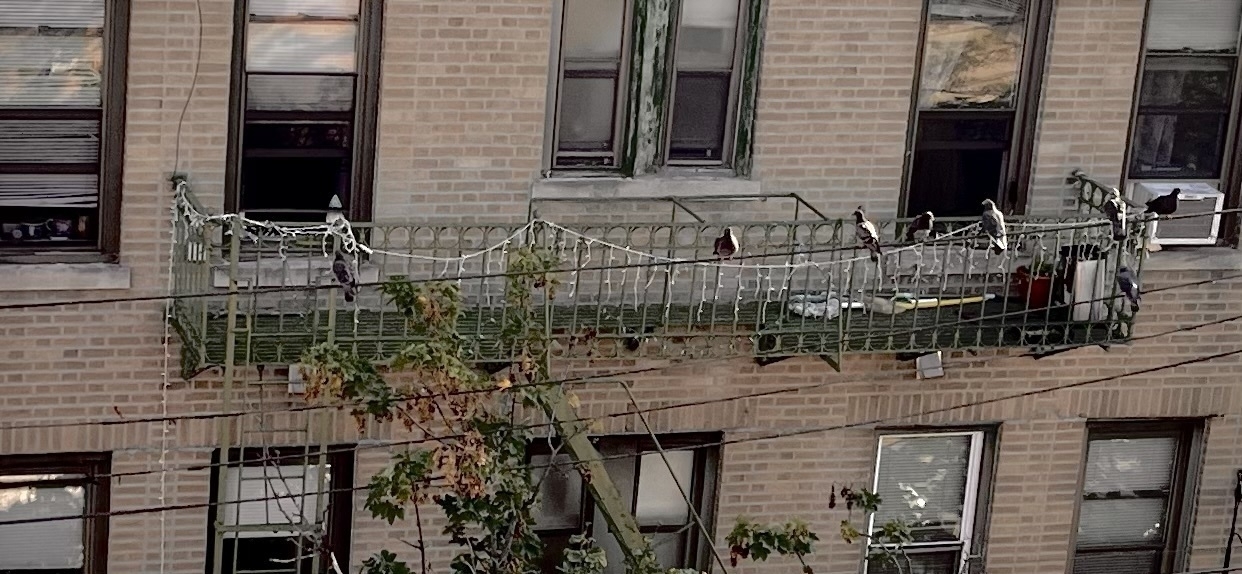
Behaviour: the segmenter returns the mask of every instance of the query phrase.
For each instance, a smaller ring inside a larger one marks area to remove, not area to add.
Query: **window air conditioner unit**
[[[1176,216],[1184,216],[1192,214],[1204,214],[1198,217],[1179,217],[1175,219],[1156,221],[1151,222],[1147,233],[1153,242],[1162,245],[1215,245],[1221,217],[1219,212],[1223,208],[1224,194],[1211,184],[1200,182],[1134,182],[1131,192],[1131,199],[1140,205],[1144,205],[1153,198],[1171,193],[1174,188],[1181,188]]]

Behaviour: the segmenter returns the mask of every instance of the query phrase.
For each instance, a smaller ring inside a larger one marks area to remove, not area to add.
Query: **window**
[[[29,2],[18,0],[0,0],[0,247],[32,252],[62,250],[115,254],[119,236],[120,179],[123,137],[127,0],[81,0],[58,2]]]
[[[663,12],[659,3],[636,0],[629,2],[606,0],[561,0],[559,66],[555,87],[550,167],[555,170],[645,171],[656,165],[716,168],[731,167],[744,172],[749,158],[749,128],[752,116],[758,40],[759,0],[682,0],[672,3],[671,14]],[[659,35],[635,34],[633,23],[662,30]],[[642,43],[652,37],[665,38],[667,42],[653,46]]]
[[[1074,574],[1156,574],[1183,570],[1177,550],[1181,541],[1181,509],[1184,505],[1195,430],[1171,425],[1095,425],[1088,430],[1088,443],[1078,520]]]
[[[238,189],[237,208],[261,218],[284,221],[322,221],[334,196],[339,198],[351,219],[369,219],[374,155],[375,111],[378,94],[379,32],[383,2],[360,2],[356,0],[251,0],[237,3],[244,32],[235,38],[234,108],[241,114],[240,133],[231,134],[233,145],[241,147],[237,162],[229,164],[229,179]]]
[[[882,500],[879,509],[871,518],[870,530],[874,533],[890,520],[899,519],[910,528],[913,542],[905,546],[900,567],[876,561],[867,566],[870,574],[883,573],[957,574],[982,565],[981,559],[971,562],[981,545],[975,532],[983,532],[981,523],[987,506],[979,503],[980,493],[988,490],[981,486],[990,476],[990,452],[985,455],[987,431],[964,431],[911,434],[893,434],[880,437],[873,488]]]
[[[296,447],[232,449],[229,455],[230,465],[220,466],[220,451],[213,456],[212,501],[223,503],[212,506],[209,512],[209,549],[206,570],[207,574],[258,571],[316,574],[332,572],[332,558],[344,567],[348,565],[352,500],[350,488],[353,483],[352,446],[331,446],[324,465],[320,465],[317,447],[308,449]],[[217,559],[221,567],[213,569]]]
[[[104,452],[83,454],[31,455],[0,456],[0,522],[34,519],[56,519],[22,524],[0,525],[0,572],[16,574],[57,573],[103,574],[107,572],[106,557],[109,519],[95,516],[106,515],[109,509],[110,456]]]
[[[1135,179],[1216,179],[1220,177],[1228,129],[1236,68],[1242,2],[1235,0],[1150,0],[1142,76],[1139,89],[1128,177]]]
[[[711,553],[710,544],[705,543],[677,483],[686,488],[694,508],[710,528],[715,496],[717,448],[672,449],[719,442],[719,436],[680,435],[659,438],[668,458],[667,465],[650,439],[613,437],[600,439],[596,446],[605,459],[605,465],[623,499],[629,499],[641,531],[652,540],[653,550],[663,568],[695,568],[706,571]],[[573,534],[591,535],[607,553],[608,574],[625,572],[623,556],[601,513],[596,508],[568,454],[560,453],[553,459],[545,441],[531,444],[531,465],[536,468],[536,481],[540,481],[540,508],[536,513],[538,533],[546,545],[543,572],[553,574],[561,560],[561,554]]]
[[[907,169],[906,213],[933,211],[939,216],[977,216],[983,199],[992,199],[1005,208],[1022,209],[1025,182],[1029,175],[1035,111],[1051,9],[1049,0],[927,0],[921,61],[912,125],[912,160]]]

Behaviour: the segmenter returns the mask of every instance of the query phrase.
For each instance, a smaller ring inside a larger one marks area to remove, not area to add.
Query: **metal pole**
[[[1237,522],[1239,510],[1239,506],[1242,505],[1242,470],[1238,470],[1235,484],[1234,495],[1234,504],[1230,530],[1226,544],[1223,567],[1227,569],[1231,567],[1231,561],[1233,544],[1234,540],[1237,535]]]

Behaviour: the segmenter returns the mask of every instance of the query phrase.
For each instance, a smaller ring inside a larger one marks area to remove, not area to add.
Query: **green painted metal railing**
[[[174,321],[182,341],[183,370],[186,374],[233,359],[236,364],[292,364],[307,346],[329,339],[380,360],[415,337],[374,285],[395,276],[458,282],[467,304],[460,325],[474,360],[499,362],[511,358],[497,336],[507,317],[503,297],[509,251],[523,242],[534,242],[559,256],[561,285],[553,298],[540,300],[555,340],[555,357],[708,357],[818,355],[837,366],[845,352],[917,352],[944,349],[996,347],[1058,348],[1071,345],[1120,343],[1130,338],[1133,314],[1117,290],[1115,272],[1123,264],[1141,274],[1141,237],[1113,242],[1106,222],[1092,214],[1060,218],[1027,217],[1010,220],[1009,251],[1000,256],[990,251],[973,218],[937,219],[939,238],[920,244],[903,241],[908,220],[875,220],[886,249],[879,266],[855,242],[853,220],[812,218],[782,222],[714,222],[557,225],[555,221],[534,220],[531,224],[354,224],[359,241],[375,250],[358,258],[359,280],[366,285],[355,302],[346,304],[330,273],[332,242],[321,236],[287,236],[256,226],[243,230],[234,251],[221,224],[177,218],[174,289],[184,297],[176,299]],[[743,246],[739,257],[719,262],[712,254],[712,243],[727,224]],[[229,354],[227,289],[235,281],[234,347]]]

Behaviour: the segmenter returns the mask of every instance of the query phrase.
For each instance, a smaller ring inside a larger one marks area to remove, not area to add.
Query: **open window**
[[[110,455],[103,453],[67,453],[51,455],[20,455],[0,456],[0,510],[0,522],[27,520],[43,520],[21,524],[0,525],[0,571],[9,574],[103,574],[107,572],[108,517],[110,492]]]
[[[906,214],[932,211],[938,216],[977,216],[983,199],[991,199],[1008,209],[1024,210],[1023,195],[1030,172],[1033,125],[1048,27],[1051,17],[1050,0],[927,0],[911,143],[911,160],[907,169]]]
[[[356,0],[250,0],[238,2],[240,30],[235,39],[234,105],[240,116],[231,140],[238,149],[230,166],[229,180],[236,187],[235,207],[257,218],[281,221],[322,221],[335,195],[352,219],[369,219],[374,156],[375,116],[378,94],[378,48],[382,3]]]
[[[120,186],[124,117],[126,41],[129,4],[128,0],[83,0],[71,2],[0,2],[0,247],[9,253],[57,252],[61,258],[73,252],[115,255],[119,246]]]
[[[717,446],[689,447],[718,443],[719,435],[671,435],[658,437],[668,456],[667,464],[650,439],[634,437],[604,437],[598,440],[596,447],[605,459],[605,466],[624,500],[631,500],[631,507],[642,533],[651,538],[654,552],[662,568],[689,568],[706,571],[711,553],[710,544],[704,542],[691,513],[692,507],[710,527],[715,506]],[[607,553],[608,574],[625,572],[625,562],[621,551],[568,455],[550,451],[546,441],[534,441],[529,448],[531,463],[540,486],[540,502],[536,516],[539,535],[546,545],[543,572],[554,574],[571,536],[580,534],[592,536]],[[678,481],[688,491],[689,505],[677,485]]]
[[[212,506],[209,512],[209,546],[206,574],[284,573],[293,574],[320,574],[333,572],[333,560],[347,569],[350,542],[353,472],[353,450],[347,446],[332,446],[323,465],[316,448],[287,447],[231,449],[228,465],[221,465],[219,450],[213,455]]]

